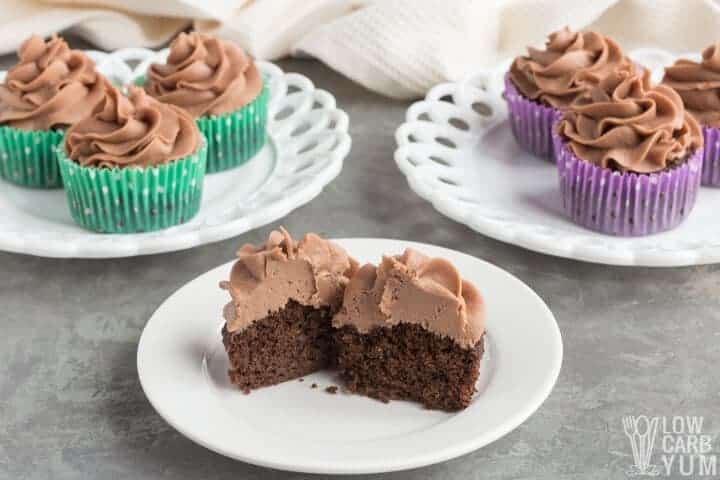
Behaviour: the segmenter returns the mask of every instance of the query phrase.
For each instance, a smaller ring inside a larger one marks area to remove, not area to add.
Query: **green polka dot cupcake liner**
[[[56,150],[70,212],[75,222],[86,229],[101,233],[124,234],[156,231],[178,225],[190,220],[198,213],[201,202],[206,164],[207,146],[205,141],[197,152],[187,157],[156,167],[105,168],[82,166],[67,157],[62,146]]]
[[[137,86],[142,87],[145,85],[146,81],[146,75],[141,75],[133,80],[132,83],[132,84]]]
[[[45,189],[62,188],[62,181],[56,153],[56,147],[62,143],[65,132],[53,130],[41,131],[25,130],[3,125],[0,129],[0,176],[7,181],[24,187]]]
[[[197,119],[198,127],[208,140],[207,173],[213,173],[223,171],[243,165],[260,151],[266,141],[266,129],[269,92],[267,87],[264,85],[259,95],[251,102],[235,112],[222,115],[204,116]]]

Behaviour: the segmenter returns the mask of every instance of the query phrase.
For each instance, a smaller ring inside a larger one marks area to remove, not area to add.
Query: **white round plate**
[[[122,235],[102,235],[83,230],[72,221],[62,190],[34,190],[17,187],[0,180],[0,250],[50,257],[112,258],[175,251],[225,239],[275,221],[316,197],[340,172],[351,145],[347,115],[337,108],[334,97],[327,92],[316,88],[308,78],[294,73],[285,73],[272,63],[258,62],[259,67],[270,88],[268,127],[268,143],[255,158],[239,168],[206,176],[201,210],[193,220],[179,226],[153,233]],[[96,61],[97,69],[117,84],[129,84],[144,73],[150,63],[164,60],[168,52],[133,48],[121,50],[108,54],[95,51],[87,52]],[[1,81],[6,72],[0,72]]]
[[[720,262],[720,229],[717,225],[717,210],[720,206],[720,189],[703,188],[693,211],[684,224],[672,231],[647,237],[622,238],[596,233],[573,224],[563,215],[555,166],[524,152],[515,142],[507,120],[507,108],[502,97],[503,77],[509,65],[508,61],[499,68],[474,75],[460,82],[441,84],[431,90],[425,99],[412,105],[407,112],[406,121],[395,134],[399,146],[395,154],[396,163],[408,179],[410,187],[443,214],[487,236],[542,253],[597,263],[642,266],[674,266]],[[644,49],[631,52],[630,57],[651,70],[656,81],[662,77],[662,68],[676,60],[672,54],[654,49]]]
[[[562,345],[559,329],[547,305],[527,286],[508,273],[484,261],[456,251],[418,243],[378,239],[347,239],[336,241],[361,262],[378,262],[383,254],[401,252],[410,245],[432,256],[441,256],[453,262],[464,277],[475,283],[485,298],[487,309],[486,353],[482,361],[476,396],[466,410],[453,414],[425,409],[414,403],[395,401],[385,404],[373,399],[341,392],[331,396],[323,390],[329,385],[343,386],[330,371],[307,376],[303,382],[294,380],[245,395],[228,383],[227,374],[228,363],[221,338],[221,311],[229,296],[218,288],[218,282],[228,277],[231,263],[220,266],[193,280],[171,295],[151,317],[140,338],[137,357],[139,378],[147,398],[165,420],[188,438],[218,453],[256,465],[310,473],[372,473],[408,469],[445,461],[479,448],[507,434],[529,417],[551,392],[561,367]]]

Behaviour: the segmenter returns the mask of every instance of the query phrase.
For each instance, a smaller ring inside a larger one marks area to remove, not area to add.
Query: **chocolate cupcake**
[[[704,153],[702,173],[702,185],[720,187],[720,42],[703,50],[701,63],[683,59],[675,62],[672,66],[666,67],[662,83],[674,89],[682,98],[685,108],[701,125],[704,138]]]
[[[264,244],[256,245],[245,244],[237,253],[239,258],[231,270],[229,280],[221,282],[220,286],[229,292],[232,300],[224,307],[225,324],[222,329],[223,342],[228,356],[230,367],[228,372],[230,381],[245,392],[299,377],[336,364],[331,319],[340,307],[346,286],[358,265],[339,245],[308,232],[300,241],[295,241],[283,227],[271,233]]]
[[[181,34],[170,44],[170,51],[166,64],[153,64],[147,74],[145,89],[149,94],[162,102],[172,104],[185,109],[197,120],[198,125],[208,142],[208,173],[216,172],[242,165],[261,149],[266,139],[267,103],[269,93],[253,60],[236,44],[198,33]]]
[[[82,52],[70,49],[65,41],[54,34],[46,43],[41,37],[33,36],[23,42],[18,50],[19,63],[10,69],[0,90],[0,176],[9,181],[23,186],[41,188],[56,188],[62,185],[55,149],[62,141],[64,130],[84,117],[88,116],[103,99],[107,82],[95,69],[93,61]]]
[[[148,96],[139,87],[131,87],[129,97],[124,97],[115,87],[109,87],[104,100],[89,116],[78,122],[66,132],[64,148],[57,148],[60,168],[70,210],[75,221],[85,228],[102,233],[133,233],[157,230],[179,224],[192,218],[200,208],[207,149],[204,140],[191,116],[180,108],[162,103]]]
[[[592,90],[589,96],[575,103],[567,110],[554,135],[555,148],[564,210],[574,222],[587,228],[612,235],[631,236],[646,235],[674,228],[689,214],[694,205],[700,184],[703,149],[702,133],[697,122],[684,108],[680,96],[667,85],[651,85],[648,70],[624,79],[610,94],[599,87]]]
[[[427,408],[454,411],[466,408],[472,400],[484,350],[485,306],[482,296],[471,282],[463,279],[455,267],[447,260],[430,257],[408,248],[402,255],[384,256],[379,266],[366,264],[353,275],[345,290],[342,307],[334,319],[338,371],[348,390],[385,401],[392,399],[419,401]]]
[[[549,35],[544,51],[528,47],[528,55],[518,57],[514,60],[506,77],[504,95],[509,108],[509,119],[513,133],[519,145],[525,150],[537,156],[553,160],[552,126],[559,118],[561,112],[566,109],[578,98],[588,94],[591,89],[600,86],[607,91],[612,90],[622,79],[636,72],[636,65],[625,56],[616,42],[600,34],[593,32],[574,32],[566,27]]]

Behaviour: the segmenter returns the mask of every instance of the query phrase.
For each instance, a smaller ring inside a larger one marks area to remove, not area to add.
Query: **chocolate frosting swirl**
[[[702,53],[702,59],[700,63],[684,59],[679,60],[665,69],[665,75],[662,83],[669,86],[678,92],[683,101],[685,107],[701,124],[713,127],[720,127],[720,41],[706,48]]]
[[[195,116],[226,114],[239,109],[254,100],[262,90],[262,80],[254,61],[236,44],[198,33],[181,33],[171,44],[167,64],[154,64],[150,67],[145,87],[149,94],[161,101],[182,107]]]
[[[589,97],[572,105],[558,127],[558,132],[568,139],[569,148],[580,158],[596,165],[624,172],[647,173],[656,172],[681,163],[692,153],[703,144],[702,134],[698,123],[685,111],[680,96],[672,89],[664,85],[654,85],[650,84],[649,71],[624,79],[610,94],[598,87],[593,90]]]
[[[93,61],[82,52],[70,49],[65,41],[54,34],[46,43],[40,36],[33,36],[22,43],[18,50],[19,62],[8,71],[4,84],[0,86],[0,124],[27,130],[45,130],[68,126],[89,115],[103,98],[107,82],[96,72]]]
[[[150,167],[168,163],[173,160],[184,158],[197,150],[201,141],[201,135],[193,118],[185,111],[175,106],[161,103],[145,94],[139,87],[130,87],[130,97],[125,97],[115,88],[109,87],[104,102],[99,105],[92,114],[74,125],[67,132],[65,142],[65,150],[70,158],[84,166],[113,168],[118,167]]]
[[[233,266],[229,281],[220,282],[221,288],[229,291],[233,301],[226,305],[224,312],[227,331],[232,332],[241,330],[258,320],[285,307],[289,300],[317,308],[330,306],[333,312],[339,308],[345,287],[358,264],[339,246],[312,233],[308,234],[296,243],[286,230],[281,228],[272,232],[265,243],[258,246],[246,243],[237,253],[239,259]]]
[[[635,72],[636,68],[633,62],[624,56],[617,43],[595,32],[574,32],[566,27],[549,35],[544,51],[528,47],[528,55],[514,59],[509,72],[510,79],[525,97],[553,107],[562,109],[593,88],[601,84],[606,91],[615,87],[622,79]]]
[[[389,327],[401,323],[417,324],[434,333],[451,338],[462,347],[473,348],[480,340],[484,332],[485,311],[482,297],[471,283],[463,279],[453,265],[444,259],[428,257],[412,249],[408,249],[401,255],[384,257],[379,267],[369,264],[363,265],[351,279],[345,291],[342,307],[332,320],[336,329],[350,324],[363,333],[379,327]]]

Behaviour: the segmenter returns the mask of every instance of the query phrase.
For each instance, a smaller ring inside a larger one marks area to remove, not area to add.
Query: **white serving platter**
[[[337,107],[334,97],[328,92],[316,88],[307,77],[294,73],[286,73],[272,63],[258,62],[259,67],[270,88],[268,127],[268,143],[251,161],[239,168],[206,176],[202,205],[199,214],[189,222],[169,229],[151,233],[116,235],[98,234],[84,230],[73,222],[62,190],[39,190],[22,188],[0,180],[0,250],[50,257],[110,258],[167,252],[189,248],[225,239],[273,222],[316,197],[340,172],[351,145],[347,115]],[[168,52],[133,48],[107,53],[92,51],[86,52],[95,60],[98,70],[118,85],[128,85],[145,73],[150,63],[163,61]],[[1,81],[6,72],[0,72]]]
[[[552,313],[536,293],[514,276],[480,259],[445,248],[411,242],[379,239],[345,239],[336,241],[361,262],[378,262],[383,254],[401,253],[407,246],[452,261],[464,277],[476,285],[484,298],[487,310],[485,348],[476,394],[468,409],[455,413],[427,410],[415,403],[395,400],[387,404],[365,397],[346,393],[328,394],[324,390],[328,385],[342,385],[332,372],[321,372],[305,377],[303,383],[295,380],[253,391],[247,396],[229,383],[227,376],[228,363],[221,336],[221,312],[230,297],[217,286],[219,281],[228,278],[232,262],[215,268],[193,280],[171,295],[148,320],[139,342],[137,360],[139,378],[147,398],[161,416],[178,431],[199,444],[228,457],[266,467],[310,473],[345,474],[374,473],[414,468],[440,462],[471,452],[509,433],[536,411],[551,392],[560,371],[563,350],[560,332]]]
[[[502,98],[503,78],[510,62],[506,62],[498,68],[478,73],[458,82],[441,84],[431,90],[425,99],[412,105],[407,112],[406,121],[396,131],[397,147],[394,160],[407,178],[411,188],[444,215],[492,238],[542,253],[584,261],[606,264],[636,266],[680,266],[720,262],[720,224],[717,220],[717,212],[720,207],[720,189],[702,188],[696,206],[685,222],[675,230],[647,237],[621,238],[593,232],[571,223],[562,212],[556,167],[523,151],[516,145],[507,120],[507,108]],[[630,57],[650,70],[655,81],[662,79],[663,67],[674,62],[677,56],[658,49],[642,49],[630,53]],[[697,59],[697,55],[682,56]]]

